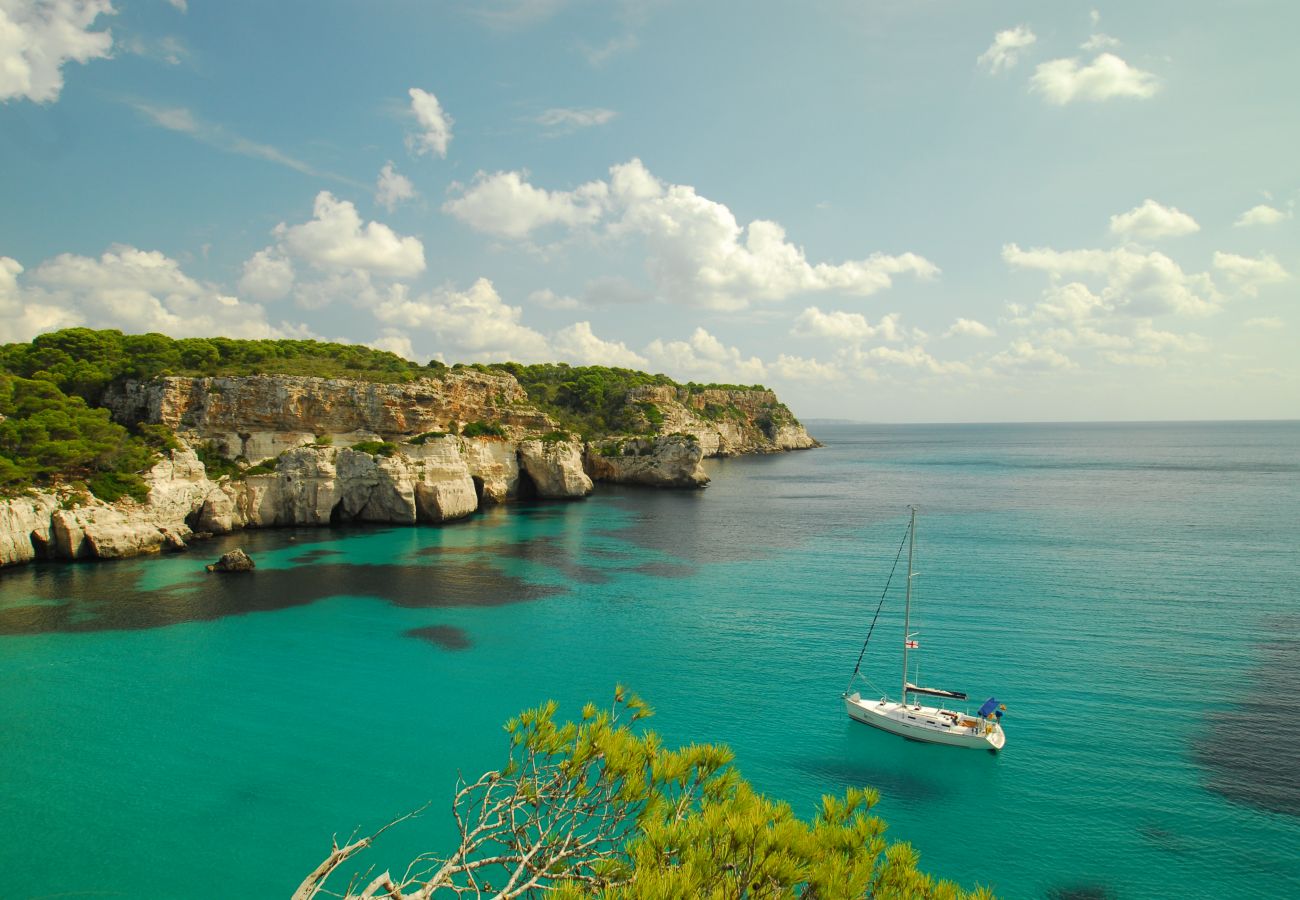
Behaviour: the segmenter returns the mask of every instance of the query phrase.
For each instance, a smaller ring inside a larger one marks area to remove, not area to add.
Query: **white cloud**
[[[1237,286],[1246,296],[1253,296],[1257,294],[1260,287],[1288,280],[1290,275],[1275,258],[1268,254],[1262,254],[1258,259],[1224,252],[1215,252],[1213,259],[1214,267]]]
[[[446,157],[449,143],[452,138],[451,130],[454,120],[444,111],[435,95],[419,88],[410,88],[408,92],[411,99],[410,109],[420,128],[420,133],[407,135],[407,145],[415,155],[434,154],[442,158]]]
[[[579,308],[581,304],[578,299],[565,295],[560,295],[550,289],[542,289],[531,292],[529,296],[529,301],[544,308],[556,310],[570,310]]]
[[[113,39],[109,31],[89,31],[99,15],[111,15],[116,13],[109,0],[46,0],[42,2],[23,2],[19,0],[4,0],[0,5],[0,102],[22,98],[38,103],[57,101],[64,84],[62,69],[67,62],[87,63],[91,60],[110,57]]]
[[[1200,230],[1199,224],[1189,215],[1173,207],[1166,207],[1148,197],[1142,205],[1122,214],[1113,215],[1110,219],[1110,233],[1123,237],[1141,240],[1146,240],[1191,234]]]
[[[766,375],[766,367],[758,357],[744,357],[736,347],[728,347],[703,328],[697,327],[688,341],[664,341],[656,338],[646,348],[645,352],[653,366],[682,381],[699,379],[727,383],[760,383]]]
[[[411,181],[396,171],[390,160],[382,169],[379,175],[374,199],[377,204],[382,206],[391,213],[400,203],[413,199],[417,196],[416,192]]]
[[[1119,40],[1111,36],[1101,33],[1097,33],[1090,36],[1087,41],[1080,45],[1080,49],[1090,52],[1117,48],[1122,44]]]
[[[329,191],[321,191],[315,199],[313,219],[300,225],[289,226],[282,223],[274,231],[289,255],[305,260],[317,268],[328,271],[359,269],[378,275],[398,278],[416,276],[425,269],[423,245],[416,237],[400,237],[387,226],[374,221],[364,224],[352,202],[337,200]]]
[[[771,367],[772,373],[787,380],[814,382],[829,382],[844,379],[844,373],[835,365],[820,362],[813,358],[804,358],[781,353]]]
[[[375,349],[391,352],[409,360],[416,360],[416,355],[410,337],[395,330],[387,329],[379,337],[366,344]]]
[[[1054,280],[1039,310],[1063,319],[1112,312],[1134,315],[1151,315],[1163,313],[1208,314],[1218,309],[1223,299],[1207,274],[1186,274],[1169,256],[1156,252],[1143,253],[1132,249],[1058,251],[1048,248],[1021,249],[1014,243],[1003,247],[1003,260],[1013,267],[1043,271]],[[1102,282],[1100,293],[1094,295],[1084,284],[1060,286],[1056,283],[1062,277],[1072,275],[1090,277]]]
[[[582,45],[581,49],[590,65],[597,68],[602,66],[615,56],[635,49],[639,43],[638,38],[633,34],[628,34],[623,36],[612,38],[604,44],[597,47]]]
[[[525,181],[526,173],[513,172],[477,173],[474,182],[457,197],[444,203],[443,210],[480,232],[511,238],[522,238],[535,229],[554,224],[575,226],[594,223],[600,218],[609,188],[604,182],[589,182],[572,191],[548,191],[534,187]]]
[[[117,244],[96,259],[67,253],[46,260],[28,273],[10,258],[0,258],[0,332],[5,340],[28,340],[39,332],[76,325],[98,328],[117,328],[130,333],[157,331],[176,337],[219,335],[236,337],[267,338],[300,333],[302,329],[268,324],[262,307],[227,295],[184,274],[178,262],[160,253]]]
[[[1293,214],[1291,211],[1284,212],[1266,204],[1259,204],[1244,212],[1234,223],[1234,227],[1246,227],[1260,225],[1271,225],[1291,218]]]
[[[1110,53],[1101,53],[1087,66],[1082,66],[1077,58],[1057,59],[1039,64],[1031,80],[1031,90],[1041,93],[1049,103],[1064,105],[1077,100],[1098,102],[1119,97],[1149,98],[1159,90],[1160,84],[1155,75],[1131,66],[1122,59]]]
[[[257,142],[232,133],[221,125],[205,122],[194,115],[192,111],[184,107],[159,107],[141,101],[127,100],[127,104],[152,123],[165,129],[188,135],[203,144],[227,152],[272,162],[309,176],[329,179],[359,187],[365,186],[350,178],[318,169],[272,146]]]
[[[1244,323],[1245,327],[1264,330],[1278,330],[1284,328],[1284,321],[1278,317],[1255,317],[1246,320]]]
[[[188,9],[187,0],[167,0],[173,7],[182,12],[187,12]]]
[[[964,336],[986,338],[995,336],[994,330],[980,322],[975,320],[959,317],[954,322],[952,326],[944,333],[943,337]]]
[[[440,347],[462,358],[480,361],[541,361],[551,358],[550,347],[544,335],[522,324],[522,310],[504,302],[489,279],[480,278],[464,292],[444,287],[418,297],[408,297],[404,291],[395,291],[372,307],[376,318],[384,324],[408,333],[413,329],[427,331],[437,338]]]
[[[552,348],[556,359],[579,364],[637,368],[645,368],[648,364],[648,359],[630,350],[623,342],[611,342],[600,339],[593,332],[589,321],[580,321],[558,331],[552,336]]]
[[[1017,340],[1006,350],[992,357],[989,361],[993,366],[1004,369],[1033,370],[1058,370],[1075,368],[1076,364],[1067,356],[1052,348],[1043,346],[1035,347],[1029,340]]]
[[[295,274],[291,261],[275,248],[266,248],[256,253],[244,263],[241,277],[238,284],[240,292],[260,301],[269,301],[279,299],[287,295],[294,285]]]
[[[784,231],[778,223],[759,219],[741,227],[727,206],[702,197],[690,186],[665,184],[653,176],[638,159],[611,168],[610,205],[617,218],[609,225],[612,235],[640,234],[646,239],[650,255],[646,265],[663,297],[716,309],[736,311],[756,301],[780,301],[796,293],[830,291],[868,295],[891,286],[893,275],[907,273],[926,279],[938,273],[938,267],[913,252],[892,256],[877,253],[865,259],[838,264],[808,263],[802,248],[788,242]]]
[[[603,125],[613,120],[618,114],[613,110],[602,108],[549,108],[533,120],[554,134],[571,132],[579,129]]]
[[[1019,25],[1014,28],[997,32],[993,42],[985,52],[977,59],[977,63],[987,68],[989,72],[996,74],[1014,67],[1021,51],[1035,43],[1037,37],[1026,25]]]
[[[615,238],[642,237],[648,250],[647,269],[661,298],[723,310],[740,310],[754,302],[779,301],[797,293],[827,291],[867,295],[889,287],[894,275],[909,274],[928,279],[940,271],[931,262],[912,252],[894,256],[877,253],[864,259],[835,264],[807,262],[803,249],[787,241],[784,230],[777,223],[760,219],[742,227],[726,206],[701,196],[690,186],[667,184],[652,175],[638,159],[610,168],[610,182],[594,181],[571,191],[549,191],[529,185],[524,172],[479,173],[472,185],[444,204],[443,210],[482,232],[519,239],[544,226],[563,225],[573,229],[593,229],[603,222],[605,236]]]
[[[896,313],[885,315],[877,326],[872,326],[862,314],[839,311],[823,312],[817,307],[808,307],[795,319],[791,334],[803,337],[825,337],[848,342],[857,342],[874,338],[890,341],[901,341],[904,337],[899,326],[900,316]]]

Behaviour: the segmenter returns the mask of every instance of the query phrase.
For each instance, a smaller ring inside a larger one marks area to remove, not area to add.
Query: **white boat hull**
[[[935,707],[915,705],[908,706],[884,699],[868,701],[855,692],[844,697],[847,714],[854,720],[912,740],[975,749],[998,751],[1005,745],[1005,734],[998,722]]]

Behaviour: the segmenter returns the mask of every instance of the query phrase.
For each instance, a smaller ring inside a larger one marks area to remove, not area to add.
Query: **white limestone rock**
[[[527,440],[519,443],[518,452],[520,466],[532,480],[540,497],[550,499],[580,498],[592,493],[593,482],[583,469],[582,445],[574,441],[557,441]]]

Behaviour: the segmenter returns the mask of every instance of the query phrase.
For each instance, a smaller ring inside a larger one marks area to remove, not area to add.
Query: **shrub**
[[[396,444],[386,441],[361,441],[350,446],[352,450],[369,454],[375,456],[391,457],[398,452],[398,448]]]
[[[539,440],[545,443],[564,443],[570,441],[571,437],[570,433],[562,431],[551,431],[541,436]]]
[[[129,496],[139,502],[146,502],[149,491],[148,486],[138,474],[118,472],[100,472],[91,476],[87,482],[90,492],[99,499],[110,503],[118,500],[125,496]]]
[[[475,421],[466,424],[461,430],[461,435],[468,438],[477,437],[493,437],[504,438],[506,434],[505,429],[498,423],[490,423],[482,421]]]

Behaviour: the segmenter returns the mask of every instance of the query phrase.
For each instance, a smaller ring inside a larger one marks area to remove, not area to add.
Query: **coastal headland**
[[[11,468],[30,463],[35,446],[17,446],[40,420],[48,438],[52,406],[66,399],[74,414],[102,412],[125,442],[140,441],[147,465],[108,477],[90,462],[43,469],[28,483],[13,477],[0,504],[0,566],[44,559],[116,558],[185,549],[195,537],[276,526],[324,526],[355,522],[413,525],[446,523],[469,516],[485,506],[523,499],[573,499],[588,496],[596,482],[629,483],[661,488],[700,488],[709,481],[699,462],[705,457],[785,451],[819,446],[774,394],[759,386],[679,385],[662,376],[596,367],[542,366],[398,366],[382,352],[360,348],[365,363],[358,378],[276,373],[274,367],[302,369],[303,358],[339,359],[345,345],[217,339],[227,359],[206,360],[208,370],[249,368],[247,345],[297,345],[297,356],[263,358],[266,374],[169,374],[185,368],[186,341],[75,329],[6,348],[0,449],[12,458]],[[96,362],[84,345],[106,342],[129,360],[134,338],[162,339],[165,363],[155,375],[147,365]],[[78,341],[56,339],[57,355],[40,342],[77,332]],[[372,367],[378,357],[392,378],[377,381]]]

